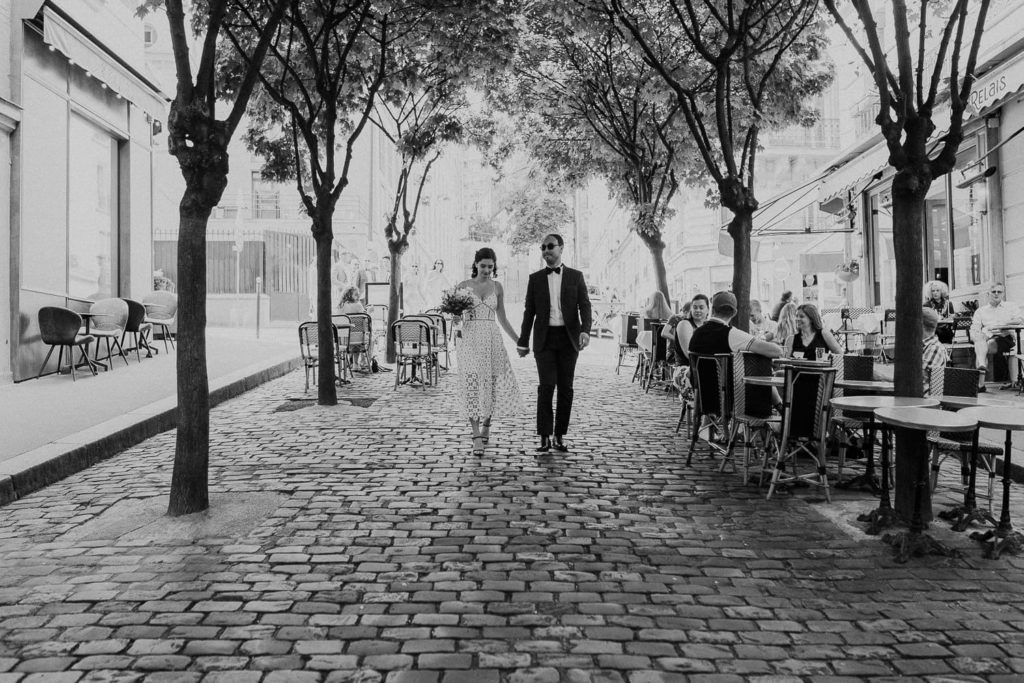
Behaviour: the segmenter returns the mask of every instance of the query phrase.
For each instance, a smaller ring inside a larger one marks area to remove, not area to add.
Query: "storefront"
[[[116,5],[102,11],[72,2],[19,2],[10,28],[15,59],[12,64],[13,99],[21,107],[21,121],[12,135],[11,172],[11,367],[14,381],[35,377],[45,351],[37,326],[37,312],[43,305],[71,306],[111,296],[139,297],[152,289],[152,139],[166,116],[166,99],[141,75],[142,27],[127,9]],[[112,32],[110,24],[137,24],[138,49],[119,50],[121,41],[133,39],[132,33]],[[97,42],[104,33],[110,34],[111,43]],[[135,55],[134,65],[124,57]]]

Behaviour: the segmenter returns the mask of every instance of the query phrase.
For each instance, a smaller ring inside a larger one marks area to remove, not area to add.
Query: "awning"
[[[70,61],[79,66],[103,84],[141,109],[155,120],[167,121],[167,109],[166,98],[154,87],[150,86],[116,61],[48,6],[43,6],[43,38],[46,43],[66,56]]]
[[[889,153],[886,142],[882,140],[836,168],[824,178],[818,188],[819,204],[822,210],[831,213],[838,213],[846,204],[846,196],[849,191],[881,172],[888,166]]]
[[[1019,53],[1000,65],[992,69],[977,79],[972,88],[968,98],[965,119],[981,116],[1002,104],[1024,87],[1024,53]]]

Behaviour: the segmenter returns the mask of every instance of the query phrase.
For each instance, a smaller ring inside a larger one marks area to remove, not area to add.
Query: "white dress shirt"
[[[561,308],[560,296],[562,280],[562,271],[556,272],[548,272],[547,277],[550,299],[550,308],[549,327],[565,325],[563,314]],[[565,268],[560,265],[559,268]]]
[[[985,339],[991,339],[995,334],[991,329],[1010,325],[1021,318],[1021,310],[1014,304],[1004,301],[994,308],[990,303],[980,307],[973,314],[971,329],[972,338],[981,333]],[[999,332],[1001,336],[1010,332]]]

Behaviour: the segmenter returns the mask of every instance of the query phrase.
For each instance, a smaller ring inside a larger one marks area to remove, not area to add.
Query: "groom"
[[[548,452],[553,448],[561,453],[570,450],[562,440],[568,429],[572,405],[574,372],[579,352],[588,345],[591,326],[591,307],[583,274],[562,264],[561,257],[564,244],[563,238],[557,234],[550,234],[544,237],[540,248],[547,267],[530,275],[525,300],[524,317],[520,336],[517,343],[519,356],[524,357],[529,353],[529,335],[533,327],[533,349],[539,377],[537,412],[537,430],[542,440],[537,452]],[[557,387],[557,409],[552,413],[552,402]]]

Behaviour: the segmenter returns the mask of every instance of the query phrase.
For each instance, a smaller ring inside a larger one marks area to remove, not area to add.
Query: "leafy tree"
[[[518,0],[453,0],[446,3],[423,3],[431,9],[421,14],[411,39],[395,45],[390,54],[391,67],[384,87],[377,93],[376,104],[370,119],[395,147],[399,157],[399,170],[392,204],[385,217],[384,232],[391,257],[388,328],[399,316],[399,285],[402,280],[402,256],[408,250],[410,237],[415,227],[424,187],[434,165],[446,144],[464,141],[469,105],[466,89],[470,82],[481,86],[505,65],[512,51]],[[388,334],[386,345],[387,360],[392,363],[395,357],[394,340]]]
[[[684,176],[694,181],[698,175],[687,169],[695,166],[675,120],[680,108],[658,74],[626,43],[622,35],[594,12],[576,16],[562,23],[551,20],[550,10],[531,16],[531,30],[518,54],[514,76],[506,94],[506,106],[514,106],[527,124],[520,126],[529,150],[547,165],[559,169],[568,183],[578,184],[593,174],[604,178],[613,197],[631,212],[631,226],[652,254],[657,288],[669,297],[662,230],[673,212],[670,204]]]
[[[922,334],[920,293],[923,287],[923,262],[925,198],[933,181],[955,168],[957,152],[963,138],[963,123],[990,0],[953,0],[949,2],[890,0],[892,31],[883,35],[869,0],[851,0],[846,3],[824,0],[827,8],[872,75],[879,95],[877,121],[889,152],[888,162],[896,171],[892,184],[893,237],[895,258],[899,266],[896,273],[896,357],[905,360],[921,357]],[[908,430],[897,430],[897,447],[908,456],[897,460],[896,508],[908,519],[913,498],[913,475],[903,467],[925,457],[925,438]],[[921,396],[923,392],[923,368],[920,362],[900,362],[895,365],[895,388],[898,395]],[[940,111],[947,132],[936,141],[931,141]],[[854,22],[843,9],[852,8]],[[887,50],[886,38],[895,49]]]
[[[816,113],[804,106],[810,96],[819,92],[831,81],[831,69],[821,60],[824,44],[818,0],[748,0],[744,2],[713,0],[599,0],[602,7],[674,93],[690,135],[717,190],[719,203],[733,214],[727,229],[733,240],[733,292],[740,303],[735,324],[744,329],[748,326],[751,268],[750,238],[753,212],[759,207],[754,190],[755,163],[761,129],[813,122]],[[680,42],[688,47],[680,51]]]
[[[229,143],[241,119],[259,77],[259,70],[287,6],[287,0],[208,0],[192,4],[192,28],[202,47],[194,75],[182,0],[144,0],[139,9],[141,15],[163,5],[166,11],[176,71],[176,88],[168,119],[168,149],[177,160],[186,184],[179,210],[178,265],[179,283],[177,379],[178,424],[168,514],[176,516],[208,509],[209,423],[209,394],[205,338],[206,316],[206,229],[211,210],[219,203],[227,183]],[[238,73],[231,90],[225,90],[215,68],[224,55],[222,35],[225,23],[239,12],[251,14],[257,29],[246,66]],[[216,107],[218,98],[231,101],[227,118],[217,119]]]
[[[545,236],[554,233],[565,234],[572,224],[574,218],[572,209],[564,198],[564,192],[555,192],[548,188],[544,181],[531,172],[523,184],[506,194],[498,206],[503,210],[508,227],[508,236],[506,240],[514,253],[523,254],[531,253]]]
[[[337,404],[331,293],[333,218],[337,202],[348,183],[354,145],[367,124],[377,94],[387,75],[387,58],[393,44],[407,37],[415,13],[370,0],[289,0],[289,10],[281,24],[260,77],[263,96],[254,99],[249,111],[251,121],[246,138],[249,147],[264,158],[263,177],[275,180],[293,180],[311,224],[312,234],[316,244],[318,348],[319,359],[318,402],[321,406]],[[242,12],[225,32],[236,47],[234,58],[221,64],[227,80],[247,66],[250,46],[258,39],[258,16]]]

